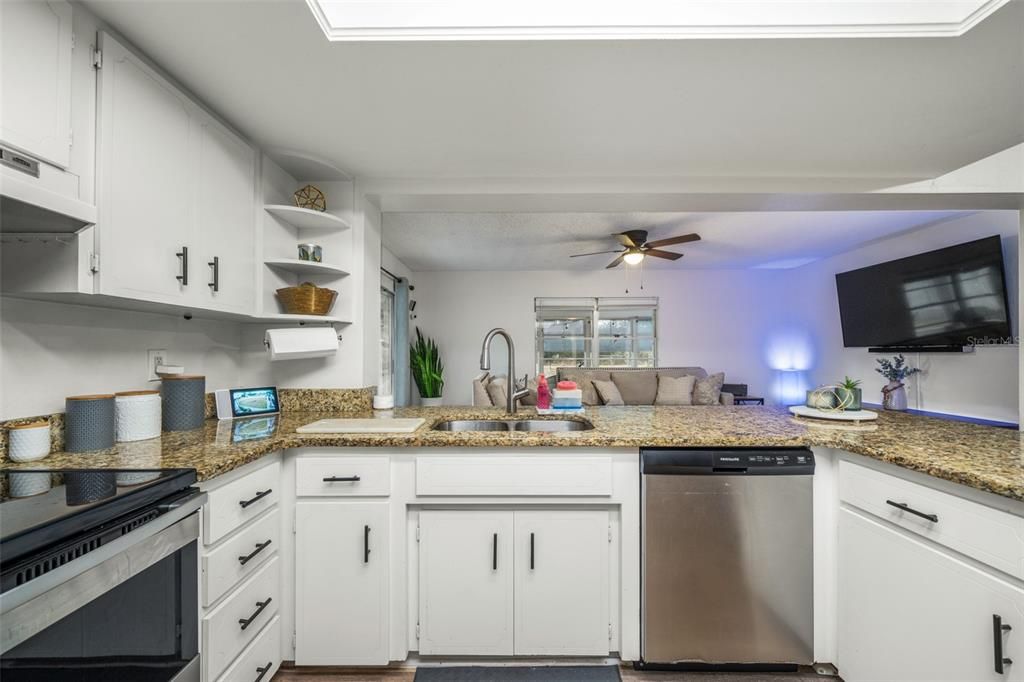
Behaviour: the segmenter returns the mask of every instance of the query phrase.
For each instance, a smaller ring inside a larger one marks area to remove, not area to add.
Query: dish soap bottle
[[[538,377],[537,392],[537,409],[542,410],[546,410],[551,408],[551,393],[548,385],[546,376],[542,374]]]

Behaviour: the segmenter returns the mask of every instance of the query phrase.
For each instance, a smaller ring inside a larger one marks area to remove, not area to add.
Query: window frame
[[[558,367],[574,366],[569,364],[553,364],[545,354],[545,341],[558,338],[579,339],[583,340],[582,359],[575,362],[575,366],[594,367],[658,367],[658,323],[659,301],[657,297],[642,298],[551,298],[535,298],[535,329],[534,344],[535,372],[540,373],[556,372]],[[629,339],[629,348],[625,352],[627,363],[602,364],[601,342],[606,339]],[[556,336],[545,334],[544,324],[552,321],[585,319],[585,335]],[[602,335],[600,329],[601,320],[624,320],[629,320],[629,333],[624,335]],[[639,334],[639,322],[649,318],[651,322],[651,335]],[[641,356],[649,352],[640,350],[641,342],[650,339],[649,363],[641,361]]]

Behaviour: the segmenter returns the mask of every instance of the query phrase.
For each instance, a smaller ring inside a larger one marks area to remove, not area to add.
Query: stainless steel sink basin
[[[509,431],[509,422],[498,420],[451,420],[441,422],[434,426],[432,430],[443,431]]]
[[[552,420],[526,419],[522,420],[451,420],[441,422],[434,426],[432,430],[443,431],[481,431],[485,432],[500,431],[555,432],[564,432],[588,430],[595,428],[588,422],[556,419]]]
[[[590,430],[594,428],[592,423],[572,420],[520,420],[513,422],[513,429],[517,431],[546,432],[565,432]]]

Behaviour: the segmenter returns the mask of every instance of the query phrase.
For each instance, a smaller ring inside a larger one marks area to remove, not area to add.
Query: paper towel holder
[[[270,348],[270,343],[265,339],[262,344],[268,349]],[[336,334],[339,342],[343,341],[343,336],[340,332]],[[299,322],[298,325],[301,326],[305,326],[306,322]],[[337,328],[333,327],[333,325],[328,325],[331,326],[337,333]]]

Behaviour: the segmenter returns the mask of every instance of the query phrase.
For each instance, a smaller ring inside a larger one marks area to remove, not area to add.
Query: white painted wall
[[[946,221],[873,243],[858,249],[790,271],[786,275],[786,304],[779,307],[779,321],[797,337],[794,349],[797,354],[810,354],[808,378],[811,385],[839,381],[846,375],[863,380],[864,400],[870,402],[881,402],[880,388],[886,381],[873,370],[880,355],[868,353],[866,348],[843,348],[834,274],[995,234],[1002,236],[1011,312],[1018,310],[1019,284],[1018,211],[983,212]],[[925,370],[910,379],[908,397],[911,408],[1012,422],[1018,422],[1018,381],[1019,347],[1007,345],[980,347],[972,354],[914,354],[907,357],[910,363]],[[807,340],[802,350],[800,337]]]
[[[515,339],[517,374],[535,373],[534,342],[535,325],[534,298],[540,296],[623,296],[627,280],[624,269],[612,271],[572,272],[533,271],[527,272],[415,272],[418,319],[413,323],[438,341],[446,368],[445,402],[449,404],[471,404],[471,379],[479,373],[479,356],[483,337],[492,327],[504,327]],[[705,367],[709,372],[725,371],[727,381],[749,383],[751,393],[763,394],[773,382],[773,373],[764,360],[764,339],[771,337],[780,276],[777,271],[671,271],[661,270],[646,273],[643,292],[634,271],[630,271],[629,289],[636,295],[659,297],[659,364],[663,366],[696,365]],[[492,373],[504,373],[507,358],[502,341],[496,340],[492,347]]]
[[[169,362],[185,365],[186,372],[206,375],[208,391],[237,385],[243,380],[239,361],[240,329],[236,323],[177,317],[64,304],[3,298],[0,306],[0,420],[63,412],[65,396],[139,389],[157,388],[159,383],[147,383],[146,350],[160,348],[167,349]]]

